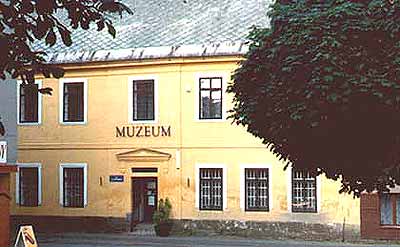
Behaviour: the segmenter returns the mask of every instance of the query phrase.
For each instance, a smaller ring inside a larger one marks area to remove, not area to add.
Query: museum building
[[[283,169],[284,164],[257,139],[240,126],[233,124],[228,112],[232,107],[232,95],[225,93],[232,74],[248,49],[245,38],[252,25],[269,26],[266,12],[268,1],[248,0],[191,2],[187,4],[176,1],[124,1],[136,10],[134,15],[115,21],[118,36],[114,39],[105,32],[76,32],[73,36],[74,46],[66,47],[59,44],[47,49],[50,63],[61,65],[67,71],[63,79],[37,77],[35,88],[49,87],[53,89],[53,96],[37,94],[37,90],[26,90],[25,85],[18,85],[18,172],[12,183],[15,195],[11,204],[14,224],[33,223],[39,231],[133,231],[138,224],[151,222],[158,200],[167,197],[172,201],[172,214],[177,230],[192,232],[202,228],[221,233],[242,234],[251,232],[292,237],[304,236],[321,239],[341,238],[343,233],[357,235],[360,227],[360,200],[349,195],[339,194],[340,183],[327,179],[322,175],[316,178],[301,170]]]

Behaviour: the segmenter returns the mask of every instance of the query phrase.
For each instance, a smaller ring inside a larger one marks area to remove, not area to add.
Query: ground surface
[[[60,234],[54,235],[38,236],[38,243],[40,247],[119,247],[117,246],[125,247],[129,246],[136,247],[160,246],[167,247],[187,247],[191,246],[202,247],[224,246],[228,247],[237,247],[241,246],[248,247],[257,247],[261,246],[272,247],[341,247],[389,247],[400,247],[400,245],[381,241],[379,242],[364,242],[355,244],[353,243],[327,242],[290,241],[260,240],[235,238],[229,237],[170,237],[164,238],[149,236],[132,236],[134,235],[124,234]]]

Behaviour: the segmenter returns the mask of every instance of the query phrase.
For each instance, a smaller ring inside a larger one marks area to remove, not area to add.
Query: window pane
[[[209,89],[210,87],[210,79],[206,78],[201,78],[200,81],[200,88],[203,89]]]
[[[222,183],[222,169],[218,168],[203,169],[203,167],[200,171],[200,210],[222,210],[223,206],[223,200],[222,196],[223,192]]]
[[[20,205],[25,206],[38,206],[38,168],[34,167],[23,167],[19,168],[19,187]]]
[[[222,78],[215,78],[213,79],[212,80],[211,87],[214,89],[220,89],[222,86]]]
[[[64,206],[67,207],[84,207],[84,187],[83,168],[64,168],[64,175],[63,173],[64,179]]]
[[[142,81],[133,81],[133,120],[155,120],[154,111],[154,80],[144,80]]]
[[[209,91],[201,91],[201,101],[200,110],[201,118],[209,118],[210,116],[210,96]]]
[[[400,196],[396,196],[396,224],[399,225],[400,225]]]
[[[292,212],[317,212],[316,184],[316,177],[310,175],[309,172],[297,171],[293,170],[292,173]]]
[[[382,194],[380,197],[381,224],[384,225],[389,225],[393,224],[393,210],[391,201],[390,196],[390,194]]]
[[[25,85],[21,84],[20,89],[20,110],[20,122],[23,123],[37,123],[38,121],[38,84],[27,84]]]
[[[82,82],[76,82],[72,83],[65,83],[64,86],[64,105],[63,110],[64,108],[63,121],[66,122],[83,122],[84,120],[84,83]]]

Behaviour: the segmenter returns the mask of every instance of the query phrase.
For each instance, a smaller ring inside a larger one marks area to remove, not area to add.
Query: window
[[[222,109],[223,92],[222,87],[222,77],[200,77],[199,80],[199,119],[222,119],[223,112]]]
[[[68,79],[66,80],[62,80],[60,85],[61,99],[61,110],[60,108],[61,116],[61,123],[67,123],[65,124],[72,123],[74,124],[79,123],[86,123],[87,93],[87,81],[83,79]]]
[[[60,172],[60,202],[64,207],[83,208],[87,203],[87,171],[86,164],[62,164]]]
[[[200,168],[199,174],[200,176],[200,196],[199,194],[200,200],[200,210],[223,210],[223,168]]]
[[[269,211],[269,183],[268,168],[245,168],[245,211]]]
[[[129,89],[129,121],[132,123],[153,123],[157,121],[157,112],[158,108],[157,95],[157,78],[154,76],[147,76],[143,77],[129,77]]]
[[[35,84],[24,84],[21,82],[18,83],[18,124],[40,124],[41,99],[40,95],[39,90],[41,86],[41,82],[36,80]]]
[[[17,195],[16,196],[16,201],[20,206],[35,207],[41,204],[41,164],[19,164],[17,176],[16,181],[16,187],[17,185],[16,191]]]
[[[309,172],[300,171],[292,170],[292,212],[317,212],[317,180],[315,176],[311,176]]]
[[[397,194],[384,193],[380,195],[380,211],[381,225],[400,225],[400,195],[398,194]]]

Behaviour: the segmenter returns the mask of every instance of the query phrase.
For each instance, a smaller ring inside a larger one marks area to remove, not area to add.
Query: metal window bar
[[[297,171],[293,170],[292,173],[292,212],[317,212],[317,196],[316,189],[317,191],[316,182],[316,176],[311,176],[309,172],[301,171]]]
[[[200,203],[200,210],[223,210],[223,182],[222,178],[223,174],[223,168],[200,168],[200,189],[199,193]]]
[[[245,209],[247,211],[269,211],[269,181],[268,168],[245,168]]]
[[[132,104],[133,110],[133,121],[144,120],[155,120],[155,110],[154,103],[155,99],[154,92],[154,80],[139,80],[137,81],[133,81],[133,106]]]
[[[84,207],[84,190],[83,192],[84,184],[84,180],[83,175],[84,173],[83,168],[63,168],[63,179],[64,177],[63,186],[63,203],[64,207],[74,207],[78,208],[80,207]]]
[[[34,123],[38,122],[38,84],[21,84],[19,93],[20,101],[19,118],[21,123]]]
[[[222,87],[222,78],[220,77],[212,77],[208,78],[200,78],[199,81],[199,119],[222,119],[222,104],[223,100]],[[213,100],[218,100],[213,98],[213,92],[215,92],[219,93],[220,101],[219,106],[217,102],[217,104],[213,105],[214,104]],[[213,87],[212,84],[213,80],[218,80],[220,86],[218,87]],[[208,81],[208,87],[202,87],[201,82],[202,81]],[[208,97],[202,97],[202,92],[206,93]],[[217,108],[216,110],[214,109]]]
[[[84,121],[84,82],[74,82],[72,83],[64,83],[64,91],[63,114],[63,122],[80,122]]]
[[[35,207],[38,206],[38,168],[34,167],[20,167],[19,170],[19,191],[20,205],[23,206]]]

